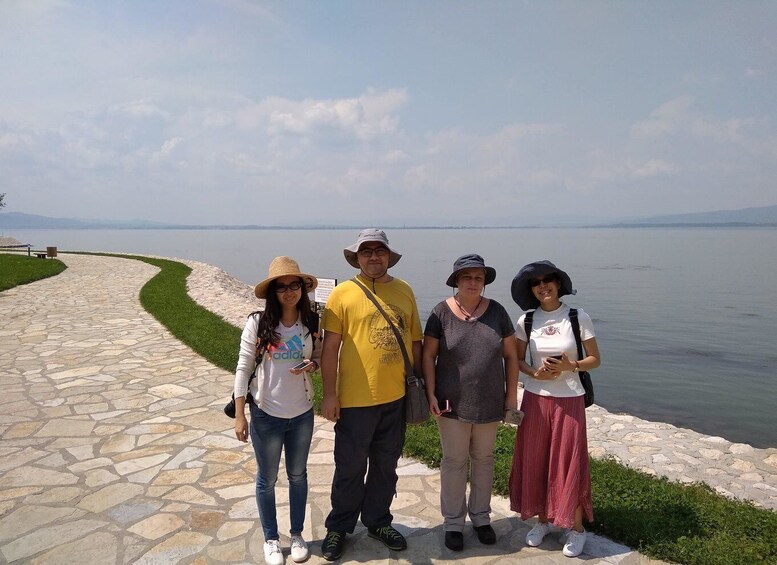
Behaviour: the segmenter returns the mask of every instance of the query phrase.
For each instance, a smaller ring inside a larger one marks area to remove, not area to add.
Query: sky
[[[326,225],[518,225],[580,222],[775,205],[777,194],[777,2],[767,1],[410,1],[94,0],[0,0],[0,193],[6,193],[6,211],[64,217],[197,224]]]

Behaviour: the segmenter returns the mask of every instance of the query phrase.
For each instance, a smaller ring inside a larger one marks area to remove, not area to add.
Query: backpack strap
[[[530,343],[530,336],[532,328],[534,310],[526,312],[524,320],[524,328],[527,338],[527,351],[529,355],[529,364],[533,366],[533,362],[531,354]]]
[[[575,339],[577,348],[578,360],[582,360],[584,358],[584,354],[582,342],[581,337],[580,328],[577,309],[573,308],[570,308],[569,316],[572,327],[573,332]]]

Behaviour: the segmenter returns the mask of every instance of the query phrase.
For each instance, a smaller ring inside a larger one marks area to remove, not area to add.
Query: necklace
[[[465,318],[465,321],[468,321],[473,318],[475,314],[479,308],[483,300],[482,294],[478,303],[474,309],[471,314],[464,309],[459,301],[457,296],[455,294],[454,299],[456,304]]]

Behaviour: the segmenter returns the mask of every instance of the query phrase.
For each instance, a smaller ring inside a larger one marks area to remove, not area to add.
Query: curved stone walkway
[[[0,293],[0,510],[0,563],[166,564],[171,563],[262,563],[262,536],[258,523],[253,481],[255,464],[251,447],[234,440],[231,422],[220,411],[231,390],[232,375],[209,364],[175,339],[139,305],[138,290],[156,272],[156,267],[126,259],[69,255],[61,258],[70,267],[61,275]],[[392,507],[396,526],[409,537],[409,550],[392,553],[366,535],[361,527],[348,539],[344,562],[434,563],[448,561],[471,563],[648,563],[650,559],[603,538],[592,535],[581,560],[563,558],[555,535],[538,548],[526,547],[523,540],[530,526],[516,518],[503,498],[494,498],[493,524],[500,537],[497,546],[479,545],[469,527],[465,532],[466,551],[454,554],[442,548],[438,493],[439,473],[411,460],[401,460],[399,494]],[[309,464],[310,495],[306,532],[313,554],[308,563],[322,563],[320,547],[332,473],[333,425],[318,417]],[[280,524],[288,524],[288,507],[279,507]],[[278,481],[279,501],[286,500],[285,480]],[[246,312],[233,305],[241,321]]]

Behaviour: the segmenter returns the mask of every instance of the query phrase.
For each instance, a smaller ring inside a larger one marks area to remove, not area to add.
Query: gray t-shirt
[[[503,356],[503,339],[514,335],[515,331],[509,316],[503,306],[491,299],[486,311],[476,320],[464,321],[456,316],[444,300],[435,307],[428,318],[424,334],[440,341],[436,362],[435,395],[439,403],[445,400],[450,401],[452,412],[443,415],[470,423],[491,423],[502,419],[505,394],[505,372]]]

